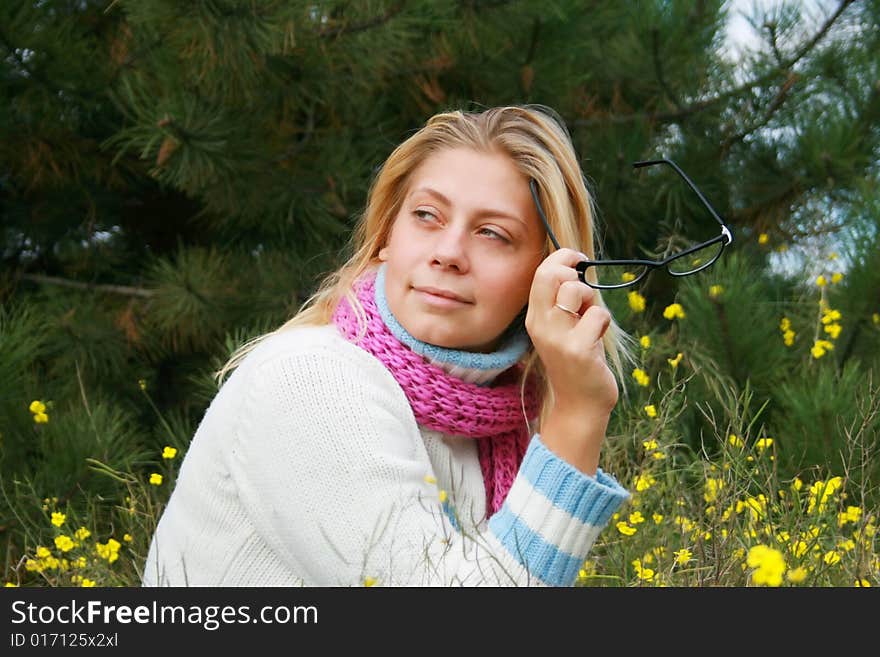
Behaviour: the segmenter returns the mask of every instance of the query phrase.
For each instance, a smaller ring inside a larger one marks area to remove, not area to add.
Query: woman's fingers
[[[593,300],[595,295],[593,289],[589,287],[577,280],[566,280],[559,286],[556,297],[556,303],[565,306],[580,315],[593,304]]]
[[[571,249],[564,248],[555,251],[540,264],[535,273],[530,293],[529,307],[542,313],[547,312],[557,303],[562,303],[556,298],[561,285],[567,281],[574,282],[588,289],[588,287],[579,282],[577,272],[574,267],[578,262],[584,259],[582,255]],[[577,302],[571,308],[577,311],[580,306]]]
[[[576,330],[582,337],[586,344],[591,344],[602,339],[610,325],[611,319],[611,315],[607,309],[598,305],[591,305],[584,313],[578,323]]]

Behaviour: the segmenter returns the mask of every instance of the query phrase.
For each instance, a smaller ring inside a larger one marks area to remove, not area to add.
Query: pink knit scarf
[[[489,514],[494,514],[502,505],[518,471],[530,439],[529,431],[523,415],[523,404],[530,422],[537,416],[538,406],[537,386],[531,377],[527,382],[523,401],[520,396],[519,376],[521,365],[511,367],[496,378],[493,386],[478,386],[449,374],[400,342],[383,321],[375,301],[375,272],[369,272],[354,283],[354,290],[366,313],[367,326],[365,335],[358,341],[359,324],[354,310],[346,299],[342,298],[331,319],[342,335],[380,360],[402,388],[411,405],[417,424],[447,434],[477,439],[479,459],[485,484]]]

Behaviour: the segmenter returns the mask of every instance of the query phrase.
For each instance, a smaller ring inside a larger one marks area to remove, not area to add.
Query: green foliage
[[[880,398],[871,372],[866,373],[858,363],[849,363],[840,371],[830,364],[816,361],[802,372],[797,372],[781,384],[775,395],[776,402],[773,407],[775,434],[785,446],[780,449],[787,471],[792,472],[810,465],[821,464],[833,471],[840,471],[846,455],[846,445],[858,434],[880,435]],[[875,480],[880,473],[877,463],[871,465],[868,475]]]
[[[437,2],[323,4],[300,1],[23,2],[0,6],[0,459],[2,554],[8,572],[25,584],[71,585],[75,575],[110,585],[135,583],[148,540],[192,435],[218,387],[213,375],[243,342],[281,326],[349,252],[351,229],[362,212],[374,172],[396,145],[437,111],[535,102],[556,108],[569,129],[595,201],[602,254],[609,258],[664,257],[687,243],[716,236],[717,225],[687,188],[666,170],[633,170],[632,161],[668,156],[686,170],[734,232],[735,240],[711,268],[686,279],[656,271],[635,289],[605,292],[603,298],[624,330],[652,342],[636,354],[647,385],[630,376],[608,432],[607,463],[628,483],[650,469],[658,483],[644,499],[674,517],[669,501],[681,495],[688,514],[703,517],[705,482],[723,472],[727,502],[782,492],[797,472],[846,477],[850,499],[876,502],[877,371],[880,364],[880,205],[878,201],[880,3],[843,0],[809,14],[798,2],[752,13],[759,45],[735,60],[724,47],[728,2],[581,3]],[[743,584],[751,572],[735,550],[752,546],[757,529],[744,522],[709,518],[710,542],[675,526],[642,531],[628,544],[611,530],[596,554],[612,565],[598,581],[645,585],[631,564],[655,547],[693,548],[700,565],[682,571],[664,561],[671,584]],[[89,558],[89,571],[23,570],[20,563],[74,524],[87,525],[93,536],[75,549]],[[847,584],[874,571],[854,557],[839,568],[819,564],[812,583]],[[753,450],[758,441],[773,437],[773,468],[752,473],[754,452],[732,452],[731,435]],[[773,509],[773,532],[808,530],[804,508]],[[111,536],[120,542],[117,561],[96,554]],[[52,510],[69,514],[64,529],[48,523]],[[45,403],[47,423],[28,409],[33,400]],[[829,520],[822,550],[839,539]],[[663,317],[673,303],[681,304],[685,317]],[[667,458],[655,461],[650,441],[656,439]],[[166,445],[179,449],[176,461],[159,456]],[[148,484],[150,474],[162,472],[163,485]]]

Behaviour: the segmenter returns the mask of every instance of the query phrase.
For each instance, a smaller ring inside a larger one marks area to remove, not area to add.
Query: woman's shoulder
[[[331,406],[368,400],[386,408],[390,404],[401,409],[408,408],[408,401],[395,379],[380,360],[341,335],[335,325],[327,325],[294,327],[270,334],[260,340],[241,362],[227,382],[234,397],[237,391],[250,396],[275,398],[282,390],[289,394],[297,394],[309,399],[320,397],[323,403]]]
[[[341,335],[334,324],[299,326],[274,332],[261,339],[241,363],[239,369],[251,375],[263,372],[277,364],[286,362],[293,363],[315,360],[328,364],[338,364],[356,366],[360,372],[371,371],[379,375],[383,372],[391,376],[379,360]]]

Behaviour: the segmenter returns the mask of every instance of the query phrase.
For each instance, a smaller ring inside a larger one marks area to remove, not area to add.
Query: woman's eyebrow
[[[492,216],[508,218],[519,222],[527,226],[525,221],[516,215],[501,210],[485,208],[477,211],[477,214],[481,216]],[[426,193],[434,196],[447,205],[452,205],[450,199],[438,191],[430,187],[421,187],[412,191],[412,195],[419,193]]]

